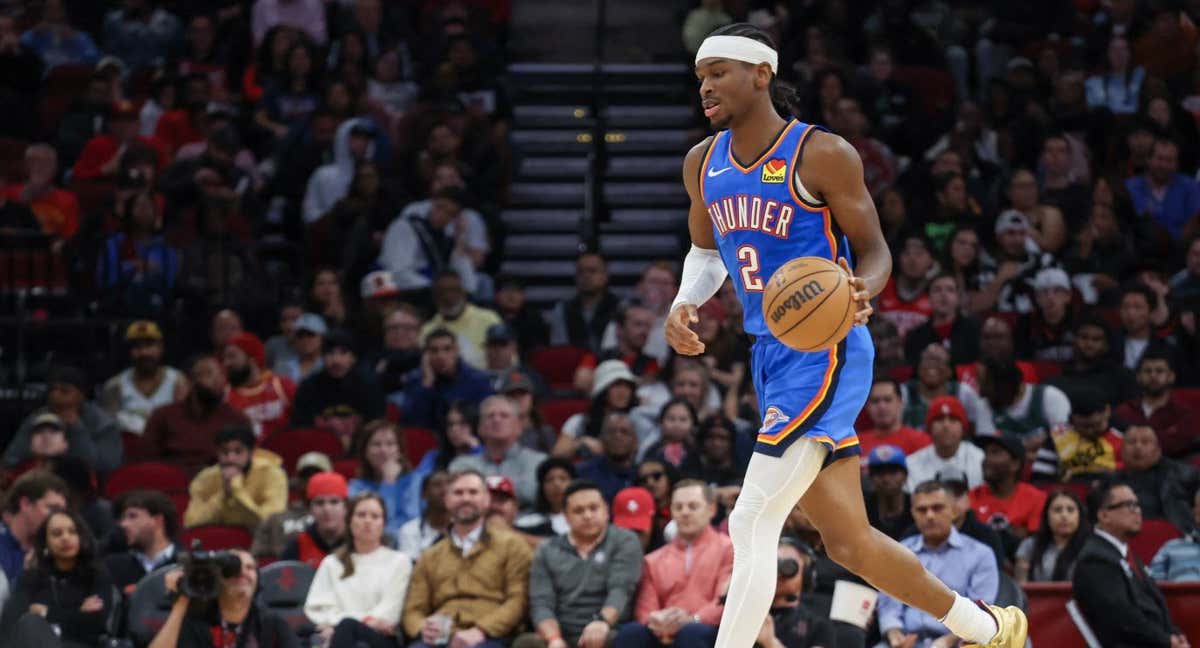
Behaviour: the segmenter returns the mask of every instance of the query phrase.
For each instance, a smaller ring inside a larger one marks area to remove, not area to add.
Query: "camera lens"
[[[789,558],[783,558],[778,561],[778,573],[781,578],[789,579],[797,575],[800,570],[800,565],[795,559]]]

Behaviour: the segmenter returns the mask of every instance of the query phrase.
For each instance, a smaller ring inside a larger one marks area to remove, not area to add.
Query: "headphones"
[[[817,557],[813,549],[805,542],[791,535],[782,535],[779,544],[788,546],[793,548],[805,556],[805,563],[802,567],[803,571],[803,581],[802,592],[810,592],[815,590],[817,582],[817,574],[816,565]]]

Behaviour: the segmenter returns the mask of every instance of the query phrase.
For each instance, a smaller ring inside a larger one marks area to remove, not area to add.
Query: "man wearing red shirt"
[[[343,540],[347,531],[346,510],[348,495],[348,484],[343,476],[335,472],[319,472],[310,477],[305,487],[305,498],[313,521],[305,530],[290,541],[280,556],[281,560],[299,560],[315,567],[319,566],[323,559],[337,548]]]
[[[31,144],[25,151],[25,162],[27,178],[25,183],[9,185],[5,191],[5,196],[8,200],[27,205],[36,217],[44,233],[60,240],[67,240],[76,235],[80,225],[80,208],[76,197],[73,193],[54,186],[58,162],[56,150],[47,144]]]
[[[923,236],[914,232],[904,237],[898,256],[897,272],[891,277],[878,297],[878,313],[895,324],[902,338],[910,331],[925,323],[933,313],[927,289],[928,276],[934,264],[934,260],[929,243]]]
[[[1184,405],[1172,399],[1172,389],[1176,378],[1170,358],[1166,353],[1156,350],[1147,350],[1137,364],[1136,381],[1142,395],[1119,406],[1114,414],[1114,418],[1128,425],[1150,426],[1158,437],[1164,455],[1181,460],[1200,446],[1194,419],[1196,412]]]
[[[287,427],[297,386],[288,378],[276,375],[263,368],[265,361],[265,347],[257,336],[248,332],[240,332],[232,335],[227,341],[222,353],[222,360],[231,388],[227,395],[226,402],[252,420],[257,438],[268,438],[271,433]]]
[[[970,490],[970,502],[979,519],[995,528],[1005,528],[1019,539],[1038,531],[1047,493],[1027,483],[1019,481],[1026,459],[1026,450],[1021,440],[1011,435],[977,437],[976,441],[985,451],[982,467],[985,483]]]
[[[684,480],[674,488],[671,501],[671,514],[677,530],[676,537],[668,544],[648,554],[643,560],[642,578],[638,588],[634,613],[635,621],[623,625],[612,645],[625,647],[646,648],[672,645],[683,646],[713,645],[723,609],[722,594],[732,573],[733,545],[729,537],[718,532],[710,525],[716,511],[716,496],[711,486],[698,480]]]
[[[870,430],[859,434],[859,444],[862,454],[863,470],[866,470],[868,456],[874,448],[884,445],[894,445],[901,449],[905,455],[909,455],[931,444],[931,438],[925,432],[903,425],[901,416],[903,405],[899,384],[891,377],[877,377],[872,386],[867,403],[867,411],[874,427]]]
[[[140,136],[138,132],[138,112],[134,105],[126,101],[113,104],[108,122],[109,133],[96,136],[89,140],[75,162],[72,173],[75,180],[112,179],[118,171],[123,156],[131,146],[141,146],[153,150],[157,154],[160,169],[166,161],[159,145],[155,140]]]

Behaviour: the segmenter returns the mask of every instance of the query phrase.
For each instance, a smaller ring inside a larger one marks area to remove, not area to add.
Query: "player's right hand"
[[[700,340],[696,332],[690,328],[691,325],[699,322],[697,306],[685,303],[677,306],[668,314],[664,327],[664,334],[668,343],[677,354],[692,356],[703,354],[705,346]]]

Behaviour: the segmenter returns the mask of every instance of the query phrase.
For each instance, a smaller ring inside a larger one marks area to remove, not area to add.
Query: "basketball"
[[[855,305],[847,275],[839,265],[827,259],[809,256],[793,259],[777,269],[767,283],[762,302],[764,320],[771,333],[788,347],[805,352],[821,351],[833,347],[845,337],[854,323]]]

